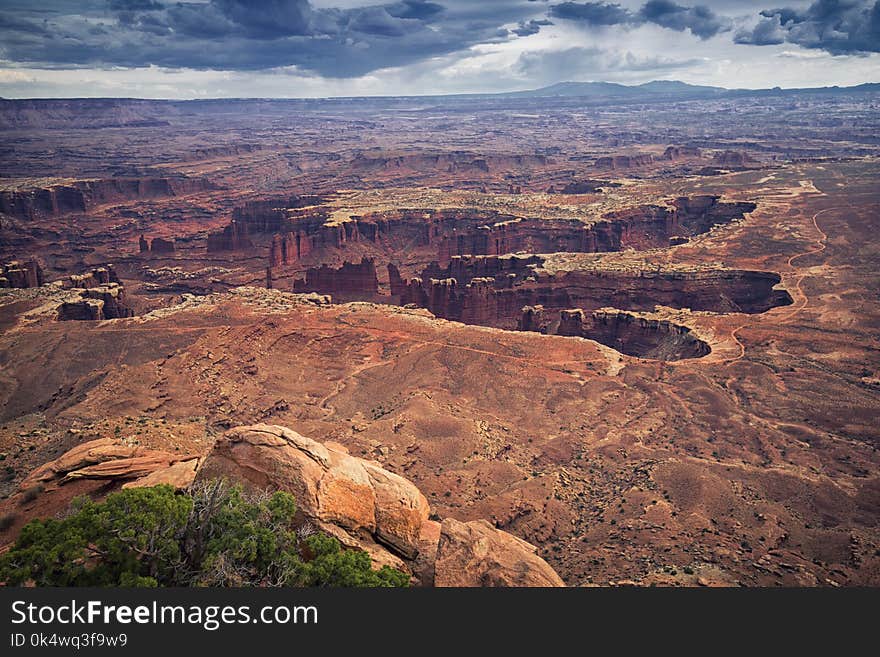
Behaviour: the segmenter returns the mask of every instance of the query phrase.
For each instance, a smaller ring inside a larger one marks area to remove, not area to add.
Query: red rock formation
[[[449,173],[470,172],[479,174],[521,168],[541,167],[547,164],[546,156],[517,154],[503,155],[485,155],[461,151],[439,153],[389,154],[385,153],[375,154],[359,154],[351,163],[352,170],[359,172],[370,172],[389,171],[396,172],[436,170]]]
[[[629,355],[667,361],[703,357],[712,351],[708,344],[694,335],[690,328],[665,320],[646,318],[618,310],[605,309],[588,313],[581,309],[561,309],[558,314],[558,320],[552,321],[540,306],[540,313],[536,313],[535,308],[527,307],[523,309],[518,329],[523,330],[539,330],[544,333],[589,338]],[[536,317],[540,317],[540,325],[536,325]]]
[[[406,288],[406,283],[401,276],[398,267],[392,263],[388,263],[387,267],[389,278],[389,284],[392,297],[399,299],[405,294]]]
[[[544,308],[540,305],[534,306],[526,306],[522,308],[520,318],[517,327],[518,330],[545,333],[547,329],[547,320],[544,314]]]
[[[417,583],[426,586],[565,586],[557,574],[537,554],[533,546],[482,521],[460,522],[448,518],[441,523],[429,520],[430,509],[426,499],[413,483],[371,462],[350,456],[341,446],[318,443],[284,427],[260,424],[231,429],[217,442],[198,470],[196,480],[224,477],[254,490],[284,490],[294,495],[300,512],[317,527],[335,537],[345,546],[367,552],[377,566],[386,564],[412,574]]]
[[[717,153],[713,156],[713,163],[719,166],[730,167],[746,167],[750,164],[754,164],[758,161],[743,151],[737,151],[728,150]]]
[[[246,225],[250,234],[283,232],[288,228],[288,209],[295,209],[317,204],[322,201],[321,197],[315,196],[302,196],[294,195],[253,201],[249,201],[233,210],[232,219]]]
[[[436,559],[434,563],[434,586],[451,587],[555,587],[564,585],[558,575],[536,555],[536,547],[497,529],[485,520],[463,523],[448,517],[442,521]]]
[[[70,184],[16,191],[0,192],[0,212],[21,219],[29,219],[37,215],[53,216],[69,213],[82,213],[100,205],[142,199],[167,197],[207,190],[211,188],[207,180],[195,178],[178,177],[174,178],[114,178],[78,181]]]
[[[77,301],[67,302],[62,303],[58,310],[57,320],[62,321],[74,320],[77,321],[96,321],[105,319],[103,312],[103,301],[92,299],[82,299]]]
[[[609,181],[586,179],[574,181],[567,184],[558,192],[562,194],[589,194],[603,192],[604,188],[615,187],[620,187],[620,184]],[[548,190],[548,193],[555,193],[555,189],[552,191]]]
[[[673,161],[685,158],[698,158],[702,156],[701,150],[697,147],[685,146],[668,146],[661,157],[661,159],[666,160]]]
[[[562,309],[559,314],[559,323],[555,334],[563,336],[583,336],[583,326],[585,319],[585,312],[580,309]]]
[[[222,231],[215,233],[209,234],[207,240],[207,252],[211,252],[232,251],[253,248],[253,243],[251,242],[246,224],[232,220]]]
[[[175,250],[175,245],[173,240],[167,240],[158,237],[152,239],[150,246],[150,253],[173,253]]]
[[[605,214],[601,220],[590,225],[574,220],[547,220],[494,217],[495,221],[472,227],[464,225],[452,234],[442,238],[438,247],[438,259],[442,264],[456,255],[497,255],[519,252],[535,253],[616,251],[625,248],[645,249],[670,246],[670,238],[698,234],[708,231],[712,226],[729,222],[754,209],[753,203],[722,203],[717,196],[705,195],[675,199],[671,206],[644,205]]]
[[[707,343],[695,336],[691,329],[666,320],[648,319],[624,312],[603,310],[592,312],[583,323],[581,335],[611,347],[621,352],[629,355],[660,360],[676,360],[701,357],[710,353],[711,349]]]
[[[142,233],[139,238],[139,252],[142,253],[149,252],[149,244],[144,235]]]
[[[27,261],[12,261],[0,266],[0,288],[22,288],[39,287],[44,281],[42,269],[36,260],[29,260]]]
[[[768,272],[739,270],[700,270],[690,271],[585,269],[561,272],[551,275],[532,270],[530,275],[517,274],[514,279],[504,276],[494,278],[474,277],[461,281],[454,278],[439,279],[428,276],[409,279],[400,300],[401,304],[414,304],[428,309],[437,316],[453,320],[511,329],[522,322],[522,309],[526,306],[543,306],[544,310],[577,308],[592,310],[607,307],[649,312],[657,305],[708,311],[759,313],[776,306],[789,304],[793,301],[786,291],[774,288],[781,280],[778,274]],[[578,335],[577,330],[573,329],[568,335]]]
[[[88,321],[134,317],[134,311],[125,304],[124,288],[114,281],[109,283],[83,289],[80,295],[81,299],[76,301],[64,302],[59,306],[57,318],[59,321],[74,320],[83,320]]]
[[[270,251],[269,268],[276,267],[286,263],[286,259],[284,257],[286,249],[283,248],[284,238],[277,234],[273,235]]]
[[[372,259],[364,257],[359,264],[346,262],[339,268],[335,268],[324,265],[318,268],[309,268],[306,272],[306,278],[294,280],[293,292],[314,292],[325,293],[343,298],[370,299],[378,295],[378,280],[375,266]]]
[[[98,267],[82,274],[74,274],[70,275],[67,285],[72,288],[81,288],[85,289],[92,288],[113,283],[120,284],[120,280],[112,265],[109,264],[103,267]]]
[[[617,155],[598,157],[594,165],[595,169],[608,170],[618,170],[639,167],[648,165],[654,162],[654,156],[649,153],[643,153],[632,155]]]

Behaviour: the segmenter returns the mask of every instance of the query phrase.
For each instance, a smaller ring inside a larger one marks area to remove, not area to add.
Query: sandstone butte
[[[287,491],[296,497],[300,519],[337,538],[346,547],[368,552],[376,568],[385,564],[411,574],[414,585],[454,587],[565,587],[559,575],[536,553],[536,547],[481,520],[463,522],[450,518],[433,521],[427,500],[414,484],[373,462],[349,455],[343,446],[329,442],[324,445],[279,425],[258,424],[228,429],[204,458],[122,444],[118,439],[103,438],[83,443],[33,471],[4,505],[16,505],[29,491],[40,490],[36,518],[62,510],[75,495],[102,496],[114,489],[167,484],[183,490],[199,479],[225,478],[251,491]],[[26,517],[0,535],[0,544],[10,544]]]

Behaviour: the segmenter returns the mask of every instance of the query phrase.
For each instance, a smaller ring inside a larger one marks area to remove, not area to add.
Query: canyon
[[[364,99],[293,101],[0,101],[0,128],[8,142],[0,170],[0,504],[7,543],[28,519],[61,513],[78,493],[97,499],[122,486],[165,482],[182,488],[201,475],[226,474],[247,485],[297,491],[309,520],[380,563],[394,563],[423,585],[870,586],[880,583],[880,544],[878,292],[876,99],[867,92],[847,92],[834,105],[817,96],[749,96],[644,104],[589,103],[572,98]]]

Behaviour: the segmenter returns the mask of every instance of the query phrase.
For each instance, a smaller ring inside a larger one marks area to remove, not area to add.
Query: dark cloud
[[[603,26],[631,23],[635,22],[635,17],[630,11],[617,4],[597,2],[578,3],[574,2],[566,2],[550,7],[550,15],[558,18],[582,21],[590,25]]]
[[[620,25],[635,26],[650,23],[678,31],[688,30],[701,39],[707,39],[721,32],[731,30],[731,19],[720,16],[706,6],[701,5],[690,7],[679,5],[669,0],[650,0],[634,13],[618,4],[599,2],[566,2],[551,6],[550,15],[559,18],[582,22],[592,26],[605,26]]]
[[[528,21],[521,21],[517,28],[512,29],[511,31],[518,36],[523,37],[538,33],[543,26],[553,25],[551,21],[544,19],[533,19]]]
[[[440,14],[444,11],[444,7],[436,3],[423,0],[405,0],[403,1],[386,7],[386,11],[392,16],[399,18],[404,18],[424,20],[428,20]]]
[[[210,0],[206,2],[159,2],[155,0],[111,0],[100,3],[82,2],[81,10],[65,0],[48,0],[37,10],[24,6],[0,12],[0,58],[17,64],[53,68],[88,67],[140,67],[152,65],[173,68],[249,70],[294,66],[314,74],[334,78],[357,77],[381,68],[409,65],[429,58],[464,51],[472,45],[507,40],[534,33],[550,22],[536,17],[540,10],[519,0],[496,0],[490,4],[448,0],[442,4],[425,0],[406,0],[347,9],[314,7],[308,0]],[[509,23],[519,24],[513,31],[502,27]]]
[[[770,9],[760,12],[762,18],[754,28],[737,32],[735,41],[742,44],[767,45],[787,42],[811,49],[820,49],[836,55],[880,52],[880,1],[860,0],[818,0],[804,10],[789,8]]]
[[[109,8],[114,11],[144,11],[159,10],[163,9],[163,5],[152,0],[110,0],[109,4]]]
[[[690,30],[693,34],[703,39],[709,38],[719,33],[730,29],[730,23],[729,19],[719,16],[706,6],[684,7],[668,0],[650,0],[640,9],[639,16],[644,20],[673,30],[680,31]]]

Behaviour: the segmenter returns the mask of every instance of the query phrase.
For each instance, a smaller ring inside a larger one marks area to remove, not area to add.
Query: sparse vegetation
[[[41,484],[37,484],[26,489],[22,492],[20,500],[20,504],[26,504],[31,502],[35,500],[46,488]]]
[[[11,513],[0,516],[0,532],[8,530],[15,522],[17,518],[16,514]]]
[[[279,491],[271,495],[247,496],[242,489],[219,480],[203,484],[181,494],[166,485],[115,492],[99,503],[78,497],[66,518],[31,521],[23,528],[14,546],[0,558],[0,581],[10,585],[34,584],[38,586],[311,586],[378,587],[408,585],[409,576],[386,566],[375,572],[367,553],[343,549],[335,538],[312,531],[298,531],[293,521],[297,505],[290,494]]]

